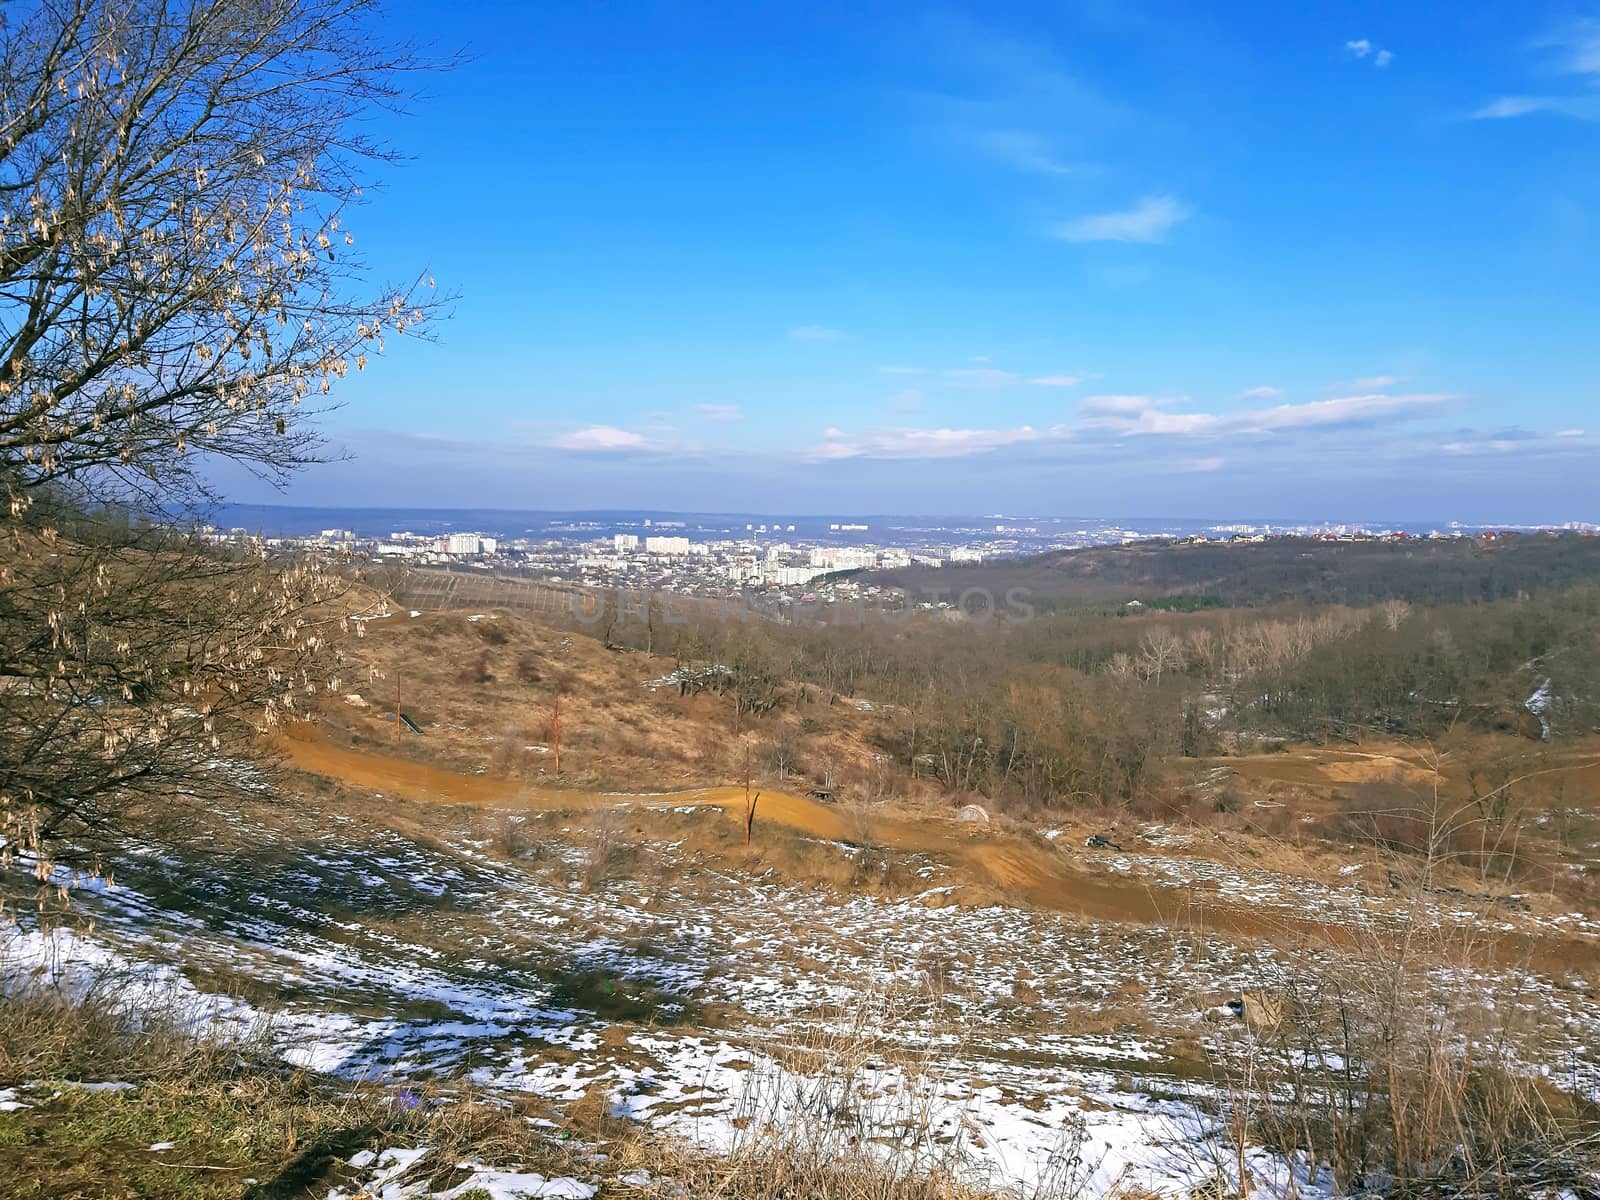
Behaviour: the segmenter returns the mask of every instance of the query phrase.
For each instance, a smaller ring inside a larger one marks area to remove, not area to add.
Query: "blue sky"
[[[433,343],[396,345],[342,385],[326,427],[356,458],[306,473],[284,498],[303,503],[836,512],[1023,512],[1515,520],[1600,519],[1600,10],[1558,5],[1425,4],[1199,5],[1087,2],[962,7],[696,4],[389,4],[384,33],[471,55],[382,131],[406,155],[348,222],[377,277],[397,281],[425,267],[460,298]],[[267,500],[262,488],[239,481],[233,498]]]

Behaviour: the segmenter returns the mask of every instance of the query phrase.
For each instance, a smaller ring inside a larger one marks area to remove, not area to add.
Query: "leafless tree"
[[[360,174],[389,153],[366,134],[360,117],[404,99],[400,83],[413,60],[376,42],[367,0],[44,0],[0,21],[0,555],[0,823],[7,853],[32,850],[41,876],[50,835],[68,835],[81,846],[134,810],[215,789],[260,730],[338,679],[326,643],[347,613],[334,605],[343,584],[316,564],[268,562],[258,546],[225,553],[146,517],[187,513],[210,496],[204,466],[225,459],[277,480],[319,455],[310,411],[390,336],[416,332],[437,303],[425,278],[363,298],[346,215],[360,195]]]
[[[1184,664],[1182,640],[1167,629],[1154,629],[1147,633],[1142,642],[1139,661],[1141,672],[1159,686],[1166,672],[1181,670]]]
[[[1380,608],[1385,626],[1392,632],[1397,631],[1411,615],[1412,607],[1407,601],[1400,599],[1388,599],[1381,604]]]
[[[779,721],[771,742],[772,761],[780,783],[785,782],[789,773],[794,767],[798,753],[798,745],[794,724],[787,719]]]

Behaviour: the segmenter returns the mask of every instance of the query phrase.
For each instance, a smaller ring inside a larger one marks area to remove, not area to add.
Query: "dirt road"
[[[764,787],[759,800],[757,828],[777,824],[815,838],[929,855],[955,869],[961,881],[1038,908],[1070,913],[1092,919],[1213,929],[1238,935],[1305,942],[1346,942],[1351,931],[1308,915],[1264,914],[1257,905],[1227,900],[1205,885],[1155,888],[1132,876],[1095,871],[1043,840],[932,817],[864,815]],[[300,725],[279,736],[275,744],[296,768],[360,788],[421,803],[460,804],[567,812],[604,809],[625,803],[660,810],[702,805],[722,810],[732,821],[743,821],[743,787],[729,786],[635,795],[530,786],[519,781],[465,773],[384,754],[330,744],[314,726]],[[1565,938],[1505,938],[1492,952],[1494,959],[1560,956],[1581,947],[1592,954],[1591,943],[1569,943]]]

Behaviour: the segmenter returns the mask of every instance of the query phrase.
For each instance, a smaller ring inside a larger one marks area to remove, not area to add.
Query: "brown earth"
[[[747,744],[756,746],[755,776],[769,775],[771,747],[786,728],[802,764],[833,763],[853,800],[871,794],[869,770],[892,731],[886,715],[810,689],[792,689],[780,711],[763,720],[737,719],[725,695],[679,696],[677,688],[640,686],[672,671],[671,658],[610,650],[590,636],[566,636],[520,613],[433,612],[370,621],[350,652],[367,700],[325,704],[320,723],[287,729],[276,742],[293,766],[358,790],[425,803],[582,813],[628,805],[657,811],[690,806],[718,808],[737,827],[743,817],[744,789],[693,785],[743,775]],[[1072,848],[1117,815],[1079,813],[1055,844],[1003,820],[991,828],[953,821],[947,798],[928,796],[926,781],[897,780],[892,803],[826,805],[801,796],[807,777],[791,775],[786,789],[760,785],[756,848],[781,869],[776,845],[761,846],[760,830],[777,826],[802,838],[934,858],[950,869],[961,902],[1017,902],[1098,920],[1194,925],[1280,940],[1339,939],[1311,914],[1299,922],[1221,898],[1209,885],[1151,888],[1132,875],[1102,871]],[[1333,879],[1352,859],[1339,831],[1302,842],[1320,818],[1330,828],[1372,788],[1401,784],[1420,793],[1431,789],[1436,761],[1445,791],[1465,796],[1472,765],[1487,762],[1526,778],[1524,800],[1600,811],[1600,739],[1554,747],[1478,736],[1434,748],[1373,739],[1359,746],[1303,746],[1280,752],[1185,761],[1181,769],[1226,785],[1245,805],[1236,817],[1218,813],[1202,844],[1156,852],[1270,869],[1287,878]],[[392,719],[396,694],[424,735],[405,734]],[[555,779],[552,718],[558,693],[563,771]],[[1258,818],[1275,819],[1284,827],[1256,837]],[[1593,944],[1563,945],[1569,951],[1592,956]]]
[[[1094,918],[1148,922],[1164,918],[1149,890],[1129,881],[1096,878],[1068,868],[1061,853],[1022,836],[982,831],[971,825],[934,817],[854,816],[841,808],[767,787],[758,788],[756,827],[774,823],[809,837],[847,843],[866,841],[876,848],[933,855],[963,868],[970,880],[1037,905]],[[624,801],[658,810],[702,805],[720,809],[733,821],[743,820],[744,790],[738,785],[629,796],[524,784],[517,781],[467,774],[372,751],[334,746],[312,725],[297,725],[276,741],[292,766],[359,789],[419,802],[576,812],[613,807]]]
[[[962,885],[980,896],[997,897],[1088,919],[1210,928],[1241,936],[1343,943],[1348,933],[1319,920],[1266,916],[1243,905],[1225,903],[1203,888],[1154,889],[1126,876],[1090,873],[1076,867],[1062,851],[1036,838],[938,818],[856,813],[764,786],[758,790],[756,830],[775,824],[807,837],[933,857],[953,868]],[[744,788],[721,786],[673,792],[630,795],[527,785],[516,781],[462,773],[385,754],[331,745],[313,725],[298,725],[288,729],[276,744],[293,766],[351,787],[416,802],[572,813],[599,811],[625,804],[661,811],[697,806],[719,809],[733,822],[743,821]],[[1496,949],[1494,956],[1522,962],[1536,950],[1540,961],[1564,962],[1571,953],[1593,954],[1593,945],[1562,940],[1512,938]]]

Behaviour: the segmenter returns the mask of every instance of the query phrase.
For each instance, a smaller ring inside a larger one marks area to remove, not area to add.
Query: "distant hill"
[[[1285,538],[1259,542],[1145,542],[1120,546],[1077,549],[968,566],[906,569],[863,574],[861,581],[902,588],[921,597],[941,591],[954,597],[967,588],[983,588],[999,596],[1011,588],[1025,589],[1036,607],[1119,604],[1135,599],[1162,607],[1249,606],[1288,602],[1365,605],[1392,598],[1428,604],[1504,599],[1600,577],[1600,536],[1540,533],[1438,540],[1332,542],[1310,538]]]

